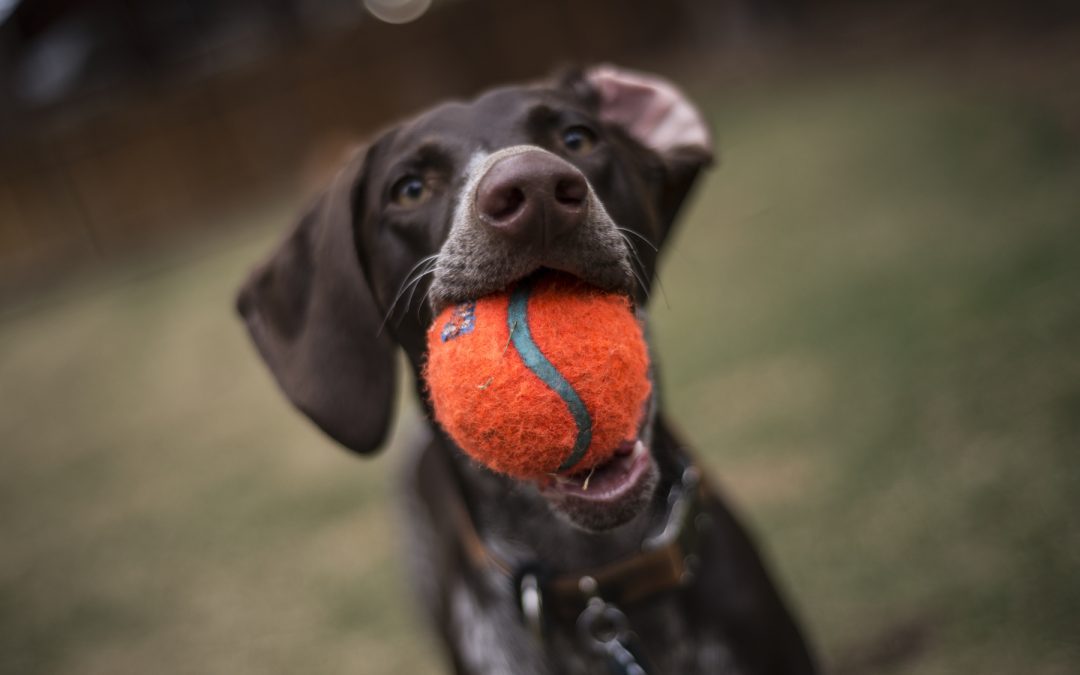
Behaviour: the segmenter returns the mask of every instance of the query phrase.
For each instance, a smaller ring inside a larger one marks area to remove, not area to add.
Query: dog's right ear
[[[357,257],[353,231],[364,174],[365,151],[360,151],[338,174],[266,261],[254,269],[238,294],[237,307],[259,351],[287,398],[331,437],[355,452],[368,453],[377,449],[386,436],[395,401],[396,379],[395,346],[386,334],[378,335],[380,316]]]
[[[562,86],[571,90],[580,98],[595,105],[602,121],[620,130],[642,146],[656,153],[663,162],[665,173],[662,183],[659,207],[663,230],[660,239],[652,243],[659,245],[670,230],[683,203],[702,169],[713,162],[715,152],[712,134],[704,117],[696,105],[676,86],[662,77],[609,65],[598,65],[586,69],[564,73],[560,80]]]

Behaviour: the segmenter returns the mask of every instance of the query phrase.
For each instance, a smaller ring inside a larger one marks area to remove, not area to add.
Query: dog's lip
[[[564,269],[554,266],[538,265],[521,274],[515,275],[483,292],[479,297],[501,292],[505,292],[525,280],[530,278],[537,279],[547,275],[556,274],[562,274],[576,279],[592,287],[602,291],[623,294],[631,301],[632,308],[636,311],[637,305],[632,287],[615,287],[607,288],[597,285],[588,279],[579,271]],[[443,298],[430,300],[433,311],[436,315],[449,306],[478,299],[475,295],[471,295],[456,293],[449,293]]]
[[[562,269],[556,267],[540,266],[531,272],[520,277],[509,284],[511,286],[517,284],[530,277],[536,279],[552,275],[560,275],[574,279],[590,288],[604,292],[623,295],[630,301],[632,311],[636,311],[637,306],[634,298],[633,289],[617,287],[611,288],[607,288],[597,285],[576,271]]]
[[[537,281],[546,277],[555,276],[561,276],[573,279],[590,288],[597,290],[609,292],[618,292],[619,289],[606,289],[590,281],[577,271],[570,270],[552,266],[540,265],[523,274],[514,277],[504,285],[504,290],[508,289],[520,284],[527,280]]]
[[[579,472],[571,476],[551,475],[540,489],[542,493],[552,496],[571,497],[599,504],[616,502],[634,490],[647,474],[652,461],[650,452],[641,440],[637,439],[626,451],[617,452],[610,460],[587,471]]]

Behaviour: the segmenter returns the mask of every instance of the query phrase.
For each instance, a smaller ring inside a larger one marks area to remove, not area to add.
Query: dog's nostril
[[[526,198],[523,191],[519,188],[514,187],[503,191],[490,205],[487,214],[494,219],[501,220],[510,216],[520,209]]]
[[[526,195],[520,187],[512,186],[502,186],[496,189],[486,190],[479,194],[477,200],[477,205],[482,216],[491,221],[496,222],[507,220],[521,210],[526,200]]]
[[[555,187],[555,199],[561,204],[568,206],[581,206],[585,202],[587,195],[587,187],[584,181],[577,177],[559,179]]]

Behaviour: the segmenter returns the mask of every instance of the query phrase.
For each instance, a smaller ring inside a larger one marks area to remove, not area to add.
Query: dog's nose
[[[588,188],[584,175],[573,165],[553,154],[539,150],[529,150],[501,158],[490,167],[477,186],[476,205],[480,220],[489,227],[522,244],[544,246],[578,227],[584,220],[587,208]]]

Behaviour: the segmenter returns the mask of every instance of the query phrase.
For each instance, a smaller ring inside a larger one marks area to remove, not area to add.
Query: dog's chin
[[[599,532],[612,529],[627,523],[643,512],[650,502],[657,487],[659,472],[653,455],[641,440],[616,453],[613,458],[589,471],[567,477],[557,476],[539,486],[539,490],[554,512],[573,526],[589,532]]]

